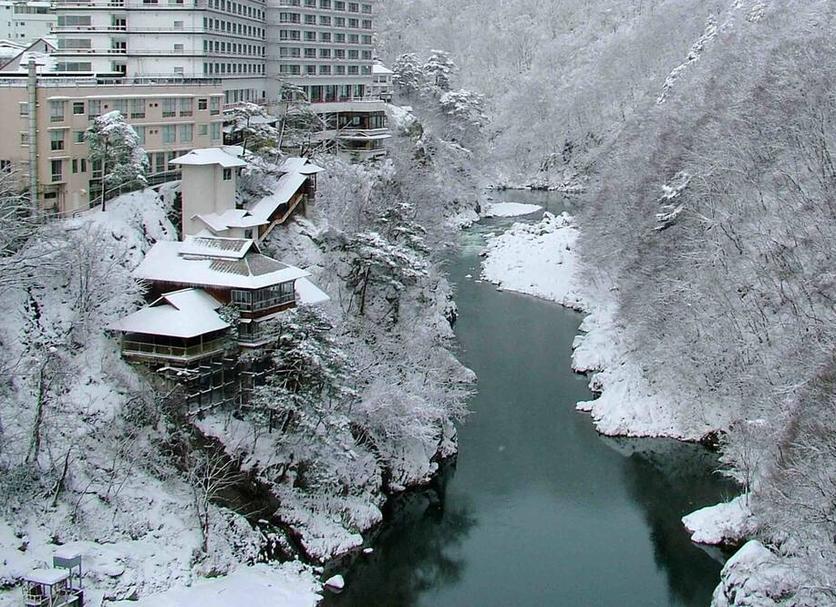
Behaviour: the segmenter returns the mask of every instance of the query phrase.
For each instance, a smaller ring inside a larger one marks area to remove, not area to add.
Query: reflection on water
[[[461,429],[458,468],[447,470],[431,489],[394,501],[384,530],[374,543],[375,554],[361,557],[345,574],[347,587],[343,595],[327,597],[325,604],[337,607],[593,605],[635,606],[672,605],[692,607],[708,605],[721,564],[690,543],[679,521],[683,514],[721,499],[725,486],[712,474],[714,459],[699,447],[664,441],[602,439],[596,434],[587,415],[574,412],[574,402],[590,398],[585,379],[570,372],[571,344],[581,318],[576,313],[533,298],[497,291],[492,285],[478,281],[480,240],[486,232],[502,230],[514,220],[498,219],[480,224],[464,236],[469,244],[449,264],[461,316],[456,327],[462,361],[479,374],[478,394],[471,400],[472,415]],[[550,212],[561,212],[561,198],[556,194],[507,192],[496,198],[547,205]]]

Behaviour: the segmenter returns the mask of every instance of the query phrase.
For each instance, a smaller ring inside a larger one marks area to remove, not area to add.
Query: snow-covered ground
[[[263,564],[241,568],[227,576],[212,579],[200,580],[189,587],[173,588],[167,591],[146,597],[138,601],[120,601],[111,604],[116,607],[314,607],[322,597],[317,592],[319,584],[310,569],[298,563],[292,562],[274,566]]]
[[[711,545],[734,544],[751,535],[754,530],[754,524],[747,500],[747,496],[741,495],[728,502],[700,509],[682,518],[682,522],[690,534],[693,542]]]
[[[556,216],[546,212],[538,223],[516,223],[504,233],[490,238],[486,247],[481,276],[505,289],[532,295],[589,313],[580,327],[581,333],[574,342],[573,367],[577,372],[591,372],[590,387],[601,396],[594,400],[578,403],[578,409],[591,413],[598,431],[607,435],[638,436],[658,436],[697,441],[713,429],[702,420],[681,418],[672,414],[673,409],[668,406],[670,395],[659,394],[649,384],[621,338],[622,329],[618,326],[615,303],[608,293],[595,292],[585,282],[575,246],[579,233],[575,220],[566,213]]]
[[[539,211],[543,208],[539,205],[511,202],[501,202],[497,203],[488,204],[485,213],[485,217],[511,217],[527,215]]]

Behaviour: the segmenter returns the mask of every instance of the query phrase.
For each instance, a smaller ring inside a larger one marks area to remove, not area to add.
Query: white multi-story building
[[[146,78],[182,76],[184,80],[209,77],[222,79],[226,103],[262,100],[265,95],[265,4],[263,0],[54,0],[57,17],[56,33],[58,38],[57,71],[124,75],[134,78]]]
[[[342,102],[366,97],[372,81],[373,49],[373,8],[371,2],[347,2],[340,0],[268,0],[267,9],[268,38],[267,43],[267,75],[271,80],[300,87],[312,103],[329,102]]]
[[[20,1],[0,0],[0,39],[26,44],[43,37],[50,35],[56,22],[56,16],[50,9],[50,1]]]

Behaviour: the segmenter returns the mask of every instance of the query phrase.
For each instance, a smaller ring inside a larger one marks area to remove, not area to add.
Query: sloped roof
[[[111,324],[109,328],[123,332],[184,338],[191,338],[228,328],[229,324],[221,318],[217,312],[221,305],[216,299],[201,289],[190,288],[167,293],[151,304]]]
[[[379,63],[372,64],[372,74],[393,74],[394,72],[390,69]]]
[[[256,246],[252,239],[219,237],[213,236],[186,236],[184,241],[180,243],[180,247],[179,252],[183,255],[211,256],[229,258],[243,258],[250,249]]]
[[[308,177],[300,173],[291,172],[283,175],[278,180],[274,191],[270,195],[266,196],[254,204],[250,205],[248,209],[251,215],[257,218],[267,221],[280,206],[289,202],[294,195],[304,184]]]
[[[297,302],[300,305],[317,305],[329,301],[330,297],[306,278],[299,278],[294,284]]]
[[[249,228],[262,225],[269,223],[266,219],[262,219],[253,215],[248,211],[244,209],[229,209],[221,213],[201,214],[194,216],[206,225],[214,232],[222,232],[231,228]]]
[[[247,166],[245,161],[232,155],[220,148],[203,148],[193,150],[183,155],[173,159],[168,163],[177,165],[192,166],[220,165],[224,168],[233,168]]]
[[[188,238],[186,242],[168,241],[158,241],[146,255],[143,261],[134,272],[135,277],[145,280],[197,286],[210,286],[225,288],[257,289],[295,280],[310,275],[307,271],[280,262],[261,254],[251,239],[227,239],[202,236]],[[250,243],[237,249],[229,248],[239,254],[243,249],[243,254],[232,255],[222,249],[216,253],[211,246],[189,247],[189,243],[197,240],[204,241],[236,241]]]
[[[288,157],[280,166],[278,170],[284,173],[290,173],[294,172],[309,175],[324,171],[325,169],[311,162],[308,158],[300,157]]]

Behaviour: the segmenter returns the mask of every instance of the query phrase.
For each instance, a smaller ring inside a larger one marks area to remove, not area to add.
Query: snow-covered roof
[[[329,301],[330,297],[323,291],[314,285],[311,281],[306,278],[301,278],[296,281],[294,285],[296,296],[297,304],[302,305],[317,305]]]
[[[190,288],[165,294],[149,306],[111,324],[108,328],[124,332],[184,338],[191,338],[228,328],[230,325],[221,318],[216,311],[222,306],[216,299],[201,289]]]
[[[294,195],[305,182],[308,177],[302,174],[293,172],[284,174],[280,177],[273,192],[249,207],[248,210],[252,216],[265,220],[271,217],[278,207],[289,202]]]
[[[201,214],[194,216],[208,226],[213,232],[223,232],[231,228],[249,228],[262,225],[269,223],[266,219],[261,219],[252,215],[249,211],[242,209],[229,209],[221,213]]]
[[[284,173],[290,173],[294,172],[309,175],[324,171],[325,169],[311,162],[308,158],[300,157],[288,157],[277,170]]]
[[[233,168],[247,166],[245,161],[232,155],[226,151],[220,148],[204,148],[193,150],[184,155],[175,158],[169,162],[170,164],[192,166],[220,165],[224,168]]]
[[[69,571],[65,569],[35,569],[25,576],[26,580],[33,583],[52,586],[69,578]]]
[[[251,239],[241,238],[231,238],[211,236],[186,236],[184,241],[180,243],[180,248],[179,253],[183,255],[208,256],[239,259],[243,258],[246,254],[255,244]]]
[[[66,560],[70,560],[78,558],[82,556],[82,552],[80,548],[71,544],[66,544],[59,547],[53,552],[53,557]]]
[[[387,68],[382,64],[378,63],[372,64],[372,74],[392,74],[394,73],[391,69]]]
[[[188,237],[185,242],[161,241],[154,245],[134,273],[137,278],[153,281],[198,286],[211,286],[225,288],[257,289],[295,280],[310,275],[307,271],[280,262],[259,253],[253,241],[249,239],[227,239],[204,237]],[[211,246],[190,247],[189,242],[210,240],[244,241],[250,244],[235,250],[244,252],[243,256],[232,256],[222,249],[217,254]]]

